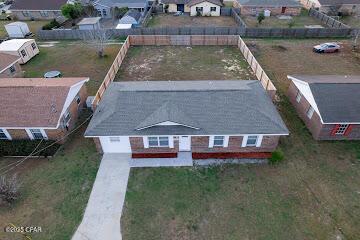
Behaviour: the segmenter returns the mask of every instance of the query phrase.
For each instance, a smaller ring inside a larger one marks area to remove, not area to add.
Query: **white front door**
[[[189,136],[179,136],[179,151],[191,151],[191,137]]]

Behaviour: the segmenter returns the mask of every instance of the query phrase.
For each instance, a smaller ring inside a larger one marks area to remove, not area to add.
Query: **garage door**
[[[122,137],[118,137],[112,136],[114,137],[100,137],[100,140],[104,153],[131,153],[131,148],[130,144],[129,137],[125,137],[121,136]]]

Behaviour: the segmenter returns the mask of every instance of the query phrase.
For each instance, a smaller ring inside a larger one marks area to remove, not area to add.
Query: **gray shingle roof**
[[[93,4],[97,5],[98,4],[109,7],[117,7],[122,8],[120,7],[137,8],[145,8],[148,2],[147,0],[98,0]]]
[[[230,134],[288,134],[287,129],[270,98],[262,87],[259,81],[253,80],[247,81],[237,80],[235,81],[169,81],[131,82],[116,82],[111,84],[105,93],[86,131],[85,136],[131,136],[154,135],[176,135],[180,134],[195,135]],[[180,126],[156,126],[138,130],[140,128],[166,121],[170,121],[185,125],[191,126],[196,128]]]
[[[319,3],[323,6],[330,6],[346,4],[352,4],[357,5],[355,4],[360,4],[360,0],[319,0]]]
[[[272,7],[301,7],[302,5],[296,0],[237,0],[241,6],[251,6]]]

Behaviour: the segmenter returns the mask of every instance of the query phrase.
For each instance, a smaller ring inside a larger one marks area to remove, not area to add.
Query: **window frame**
[[[102,9],[102,16],[105,16],[103,17],[107,16],[107,10],[106,9]]]
[[[10,73],[12,74],[16,72],[16,70],[15,63],[13,66],[12,64],[9,68]]]
[[[33,43],[31,43],[32,50],[38,49],[37,48],[37,47],[34,41]]]
[[[301,99],[302,99],[302,95],[300,91],[298,89],[298,92],[296,96],[296,102],[299,103],[300,103]]]
[[[43,129],[35,128],[29,128],[31,129],[27,129],[28,134],[31,140],[43,140],[41,139],[47,140],[48,138],[44,130]],[[40,133],[42,137],[40,138],[35,136],[34,133],[34,131],[39,131],[35,133],[35,134],[39,134]]]
[[[20,52],[22,56],[22,57],[26,57],[27,55],[26,51],[24,49],[20,51]]]
[[[219,136],[214,136],[213,139],[213,147],[224,147],[225,141],[225,136],[223,136],[217,135]],[[222,144],[216,144],[216,141],[222,141]],[[219,139],[216,139],[217,138]]]
[[[307,111],[306,114],[309,119],[311,119],[315,110],[314,109],[312,106],[310,106]]]
[[[256,147],[258,143],[259,137],[258,135],[251,135],[247,136],[246,140],[245,147]],[[256,140],[255,141],[254,143],[250,143],[249,145],[249,139],[252,140]],[[255,139],[254,138],[255,136]]]
[[[41,10],[40,13],[41,16],[44,17],[49,17],[49,15],[48,11]]]
[[[339,136],[345,135],[345,134],[348,129],[350,125],[351,124],[339,124],[339,125],[336,130],[335,133],[335,135],[341,135]]]
[[[196,7],[196,12],[201,12],[202,14],[203,10],[203,7]]]
[[[26,17],[31,17],[30,12],[26,10],[25,10],[23,11],[22,12],[23,16]]]
[[[167,136],[149,136],[148,138],[147,136],[147,141],[149,149],[150,148],[155,148],[164,147],[169,148],[170,146],[170,138]],[[165,145],[160,142],[163,142],[164,144],[164,141],[167,141],[167,144]],[[152,144],[155,143],[156,141],[156,144]]]
[[[0,135],[0,140],[12,140],[12,138],[8,131],[6,129],[0,128],[0,134],[4,134],[4,137],[1,137]]]
[[[75,97],[75,101],[79,107],[80,103],[81,105],[81,98],[79,94],[78,93]]]
[[[217,7],[210,7],[210,12],[216,12],[217,11]],[[214,10],[213,11],[213,9],[214,9]]]

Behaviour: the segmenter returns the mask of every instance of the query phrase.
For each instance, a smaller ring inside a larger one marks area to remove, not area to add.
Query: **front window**
[[[308,113],[306,113],[308,118],[311,119],[314,112],[314,108],[310,106],[307,112]]]
[[[25,51],[26,50],[21,50],[21,53],[24,58],[26,55],[27,55]]]
[[[14,73],[16,70],[15,65],[11,65],[13,66],[10,66],[9,71],[10,69],[10,73]]]
[[[69,111],[66,111],[64,115],[64,126],[67,127],[69,126],[69,123],[71,119],[71,115]]]
[[[148,143],[149,147],[169,147],[169,138],[167,137],[148,137]]]
[[[75,98],[75,100],[78,106],[79,104],[80,106],[81,100],[81,99],[79,95],[78,94]]]
[[[9,139],[7,133],[6,135],[5,130],[1,129],[0,130],[0,139],[3,140],[8,140]]]
[[[22,13],[24,17],[30,17],[30,15],[29,11],[23,11]]]
[[[196,12],[202,12],[203,11],[203,7],[196,7]]]
[[[37,48],[35,43],[32,43],[31,45],[33,50]]]
[[[48,17],[49,16],[47,11],[40,11],[40,15],[43,17]]]
[[[346,131],[347,130],[349,125],[347,124],[340,124],[337,129],[335,133],[335,135],[344,135]]]
[[[211,7],[210,10],[212,12],[216,12],[216,7]]]
[[[32,135],[33,139],[46,139],[46,137],[45,137],[40,129],[31,129],[29,130]]]
[[[222,146],[220,147],[224,146],[224,136],[214,136],[214,141],[213,146]]]
[[[106,9],[103,9],[102,12],[103,16],[107,16],[107,12]]]
[[[258,136],[254,135],[256,136],[248,136],[246,144],[247,147],[256,146],[257,144]]]

